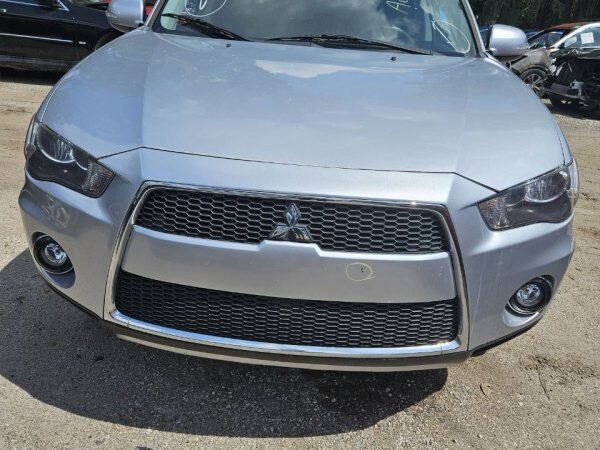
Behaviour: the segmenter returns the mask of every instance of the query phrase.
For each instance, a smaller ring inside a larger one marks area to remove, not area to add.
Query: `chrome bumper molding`
[[[432,356],[465,352],[468,348],[469,312],[463,270],[457,238],[447,209],[442,205],[411,202],[382,201],[378,200],[337,197],[320,197],[260,191],[247,191],[154,182],[144,182],[141,187],[119,232],[113,252],[105,294],[104,320],[138,331],[173,340],[240,351],[316,357],[363,358],[387,359]],[[340,348],[285,345],[241,340],[204,335],[158,326],[127,317],[116,309],[115,302],[116,282],[119,270],[136,218],[147,195],[153,190],[159,188],[190,190],[233,195],[284,199],[292,201],[299,200],[373,206],[379,206],[428,210],[439,216],[449,243],[455,284],[460,307],[460,321],[457,339],[451,342],[415,347],[393,348]]]
[[[125,325],[130,329],[201,345],[208,345],[244,351],[273,353],[291,355],[303,356],[351,358],[379,358],[384,359],[411,356],[440,356],[444,352],[452,351],[460,348],[460,344],[457,340],[446,344],[439,344],[416,347],[390,348],[347,348],[300,346],[258,342],[219,337],[188,332],[155,325],[131,318],[115,310],[110,316],[117,322]]]

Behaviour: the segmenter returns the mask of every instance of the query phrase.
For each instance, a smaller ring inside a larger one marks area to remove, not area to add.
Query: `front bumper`
[[[475,204],[492,192],[458,176],[449,174],[385,173],[273,165],[193,156],[143,149],[102,159],[104,164],[119,174],[102,198],[92,200],[58,185],[28,178],[19,200],[29,242],[38,232],[50,235],[65,248],[75,267],[75,279],[68,281],[41,271],[47,283],[112,326],[120,337],[156,347],[213,358],[262,364],[342,370],[405,370],[438,368],[464,360],[470,352],[532,326],[543,316],[517,317],[505,308],[507,301],[521,285],[538,276],[550,276],[558,287],[573,252],[572,223],[540,224],[495,234],[486,227]],[[115,278],[121,269],[152,279],[192,286],[260,295],[327,301],[398,303],[437,301],[457,297],[461,304],[459,333],[455,341],[410,348],[332,348],[277,345],[192,334],[141,322],[125,316],[114,307]],[[296,197],[341,198],[355,202],[426,205],[443,216],[452,245],[449,252],[425,255],[378,255],[324,252],[314,245],[266,242],[255,247],[156,233],[133,225],[137,205],[149,188],[166,184],[195,189],[202,185],[214,189]],[[375,268],[375,278],[361,282],[337,277],[355,261]]]

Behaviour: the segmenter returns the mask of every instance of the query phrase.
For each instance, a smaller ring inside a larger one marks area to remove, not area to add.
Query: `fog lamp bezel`
[[[551,301],[553,293],[553,285],[552,281],[545,277],[537,277],[523,284],[513,295],[510,299],[507,306],[513,312],[520,315],[530,316],[541,312]],[[534,284],[540,287],[542,291],[543,299],[539,304],[534,307],[528,308],[519,304],[516,299],[518,291],[529,284]]]
[[[54,239],[48,235],[42,234],[35,239],[33,243],[33,256],[37,264],[46,272],[53,275],[62,275],[67,274],[73,271],[73,265],[68,254],[62,246]],[[67,259],[64,265],[53,267],[46,263],[44,261],[42,254],[47,243],[53,243],[57,245],[65,252]]]

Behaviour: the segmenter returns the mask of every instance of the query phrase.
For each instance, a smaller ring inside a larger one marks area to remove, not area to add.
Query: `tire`
[[[526,84],[530,87],[539,98],[543,98],[546,93],[545,85],[546,77],[546,73],[543,69],[533,68],[525,71],[519,76],[523,81]]]

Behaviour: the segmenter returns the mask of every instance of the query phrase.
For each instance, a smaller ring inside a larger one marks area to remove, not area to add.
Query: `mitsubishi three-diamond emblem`
[[[287,206],[284,216],[285,224],[276,224],[269,237],[272,240],[298,242],[303,242],[307,243],[312,241],[310,233],[307,227],[299,224],[300,218],[300,212],[297,206],[293,202]]]

